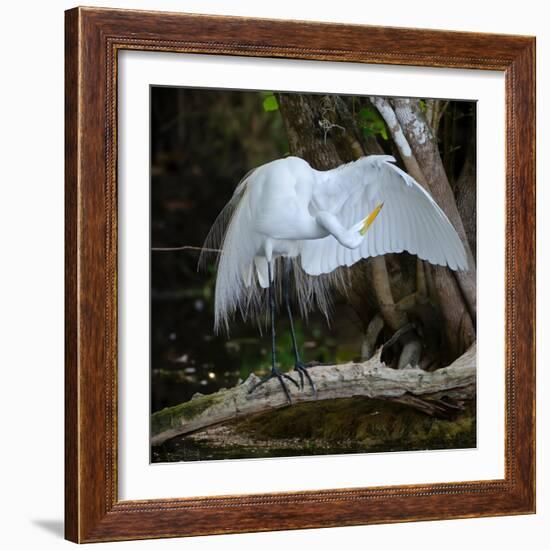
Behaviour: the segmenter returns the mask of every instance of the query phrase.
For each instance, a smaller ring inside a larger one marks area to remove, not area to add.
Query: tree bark
[[[476,349],[474,345],[450,366],[428,373],[418,368],[410,368],[399,370],[388,368],[381,363],[379,353],[367,362],[317,366],[308,369],[317,389],[317,396],[306,386],[303,391],[288,383],[293,403],[298,403],[360,396],[379,399],[388,399],[418,407],[419,399],[425,408],[438,407],[437,403],[431,404],[425,400],[431,396],[438,398],[447,397],[459,399],[471,398],[475,394],[476,374]],[[172,437],[191,433],[216,424],[287,406],[288,402],[278,380],[273,379],[249,394],[249,390],[258,382],[258,377],[252,373],[245,382],[230,389],[223,389],[211,395],[198,395],[185,403],[156,412],[151,416],[151,445],[158,445]]]
[[[386,123],[394,141],[398,149],[406,170],[417,182],[426,187],[428,187],[424,173],[419,164],[416,157],[413,153],[408,139],[405,135],[393,107],[387,99],[380,97],[375,97],[371,99]]]
[[[424,181],[428,190],[436,201],[446,214],[455,228],[465,247],[468,261],[468,270],[453,272],[457,281],[474,325],[476,320],[476,267],[475,262],[453,192],[448,179],[441,159],[436,141],[420,107],[418,100],[404,99],[392,99],[392,101],[397,119],[409,144],[413,154],[421,168],[424,175]]]
[[[464,295],[463,288],[459,286],[459,279],[448,269],[426,264],[426,269],[431,272],[431,279],[439,302],[444,324],[447,343],[445,360],[458,356],[475,341],[475,314],[475,284],[475,266],[453,194],[447,179],[436,145],[434,152],[433,136],[417,102],[413,103],[408,99],[396,99],[391,102],[383,98],[373,98],[373,102],[384,119],[397,146],[407,172],[429,191],[436,201],[447,214],[460,236],[466,249],[470,269],[467,273],[473,272],[473,278],[469,275],[469,284],[473,283],[473,304],[469,286],[470,296]],[[462,234],[457,229],[462,228]]]
[[[468,147],[464,164],[456,183],[456,191],[455,191],[458,210],[463,221],[464,227],[472,253],[475,258],[477,249],[476,242],[476,230],[477,226],[476,217],[476,173],[475,144],[471,143]]]
[[[320,170],[330,169],[342,163],[332,140],[328,138],[330,130],[320,125],[321,97],[316,98],[317,104],[315,104],[309,95],[295,94],[278,94],[277,98],[287,134],[291,153],[307,160],[313,168]],[[335,127],[337,131],[343,131]]]

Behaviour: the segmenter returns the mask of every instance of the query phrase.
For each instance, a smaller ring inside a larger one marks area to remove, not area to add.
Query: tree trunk
[[[320,170],[330,169],[342,163],[332,140],[328,138],[329,129],[320,125],[321,96],[315,98],[316,104],[311,96],[299,94],[278,94],[277,98],[287,134],[291,153],[307,160],[313,168]]]
[[[476,174],[475,143],[470,143],[468,147],[464,164],[456,183],[456,191],[455,191],[458,210],[463,221],[465,231],[474,257],[476,256],[476,230],[477,226],[476,219]]]
[[[383,98],[373,98],[373,102],[384,119],[398,148],[406,169],[414,178],[430,192],[436,201],[447,214],[460,236],[467,251],[469,266],[468,276],[459,275],[457,279],[450,270],[426,263],[426,268],[430,273],[430,278],[437,295],[443,319],[447,343],[445,360],[458,356],[475,341],[475,266],[453,194],[444,171],[440,156],[429,127],[417,103],[407,99],[396,99],[391,102]],[[467,286],[469,294],[465,296],[463,287],[459,286],[460,277],[467,279],[469,285],[473,284],[473,303],[471,286]]]
[[[444,211],[455,228],[465,247],[468,261],[468,271],[455,271],[455,276],[473,322],[475,325],[476,313],[476,267],[475,262],[453,192],[443,166],[436,141],[420,107],[418,100],[404,99],[394,99],[392,101],[398,121],[409,144],[413,154],[421,168],[427,188],[437,203]]]

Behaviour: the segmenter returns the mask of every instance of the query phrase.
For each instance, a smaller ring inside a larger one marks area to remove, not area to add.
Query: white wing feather
[[[467,270],[467,261],[464,247],[458,235],[445,214],[425,189],[410,176],[395,165],[393,157],[385,156],[370,156],[329,171],[319,172],[311,206],[312,211],[327,210],[335,214],[344,227],[349,228],[363,219],[381,202],[385,205],[367,232],[360,247],[353,250],[345,248],[332,235],[322,239],[301,241],[301,266],[310,275],[329,273],[340,266],[351,266],[360,259],[390,253],[408,252],[435,265],[447,266],[454,270]]]

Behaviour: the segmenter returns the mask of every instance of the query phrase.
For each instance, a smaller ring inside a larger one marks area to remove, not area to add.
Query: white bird
[[[275,323],[274,316],[276,296],[283,296],[291,324],[296,365],[303,387],[303,374],[316,390],[296,348],[289,297],[290,277],[303,317],[314,307],[318,307],[328,318],[332,287],[345,287],[347,283],[343,266],[350,266],[363,258],[406,251],[436,265],[447,266],[454,270],[467,270],[466,253],[460,238],[444,213],[427,191],[405,172],[395,165],[393,156],[372,155],[327,171],[314,170],[304,159],[289,157],[265,164],[249,172],[238,185],[231,199],[213,224],[203,250],[219,249],[215,295],[215,330],[228,329],[229,320],[239,310],[244,318],[253,317],[259,319],[269,306],[271,317],[272,343],[272,372],[255,387],[274,377],[278,378],[289,400],[291,396],[282,378],[297,384],[292,377],[281,373],[275,364]]]

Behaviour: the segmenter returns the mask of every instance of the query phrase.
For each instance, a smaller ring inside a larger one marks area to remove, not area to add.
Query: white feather
[[[296,157],[280,159],[259,167],[248,173],[238,185],[233,196],[214,223],[205,242],[201,262],[206,263],[209,249],[219,249],[215,295],[215,329],[228,328],[228,321],[238,310],[243,317],[265,318],[269,262],[276,295],[280,297],[281,263],[276,260],[285,256],[292,264],[292,286],[303,316],[316,306],[328,317],[333,287],[346,288],[348,284],[347,271],[338,268],[352,265],[363,258],[404,250],[434,264],[447,265],[453,269],[467,269],[465,250],[456,232],[443,212],[428,193],[410,176],[393,164],[396,160],[389,156],[369,156],[328,171],[316,171],[305,161]],[[357,226],[383,201],[384,206],[365,235],[360,238]]]
[[[447,265],[453,269],[467,270],[467,261],[464,247],[458,235],[446,216],[427,191],[410,176],[393,164],[393,157],[383,156],[369,156],[327,172],[318,172],[317,182],[314,190],[315,202],[330,208],[330,198],[340,193],[338,201],[334,201],[333,213],[345,224],[351,225],[347,213],[354,211],[357,205],[363,208],[360,218],[365,218],[380,202],[384,205],[368,232],[357,253],[352,252],[343,263],[339,254],[334,255],[331,247],[345,248],[331,236],[322,239],[302,241],[300,250],[303,270],[312,275],[326,273],[342,265],[351,265],[360,259],[383,254],[406,251],[436,265]],[[311,258],[324,258],[321,269]]]

